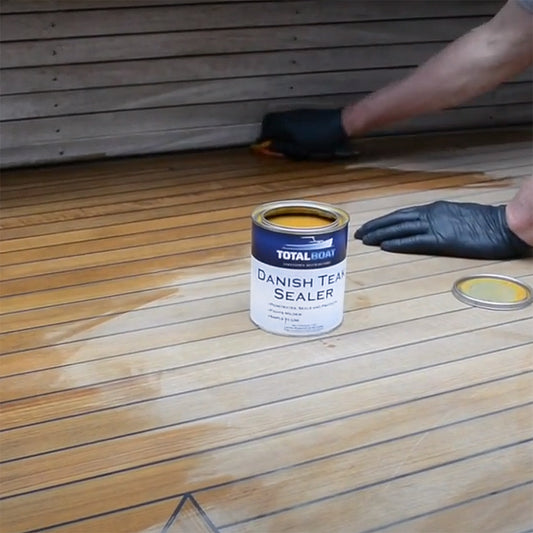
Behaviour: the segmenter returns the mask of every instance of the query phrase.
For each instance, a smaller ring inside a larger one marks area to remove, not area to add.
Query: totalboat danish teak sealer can
[[[343,319],[349,215],[337,207],[317,202],[299,201],[285,201],[260,205],[252,214],[252,239],[250,315],[253,322],[262,329],[272,333],[288,335],[315,335],[328,332],[340,325]]]

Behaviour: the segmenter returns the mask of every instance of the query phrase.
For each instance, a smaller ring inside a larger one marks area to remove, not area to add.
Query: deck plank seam
[[[267,434],[259,437],[255,437],[183,454],[176,456],[140,464],[127,468],[122,468],[93,475],[80,479],[73,480],[26,491],[22,491],[0,497],[0,501],[13,499],[17,497],[84,482],[91,480],[104,478],[122,473],[177,461],[182,459],[254,442],[304,429],[313,428],[335,422],[365,415],[426,400],[432,398],[440,397],[460,391],[472,389],[476,387],[498,382],[531,373],[533,371],[526,371],[513,374],[459,387],[452,389],[405,400],[391,404],[368,409],[354,413],[333,418]],[[504,410],[527,407],[533,402],[528,402],[519,406],[514,406]],[[527,442],[533,441],[531,437]]]

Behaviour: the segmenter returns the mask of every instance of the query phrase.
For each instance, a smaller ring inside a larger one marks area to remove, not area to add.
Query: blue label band
[[[307,269],[320,268],[335,265],[346,259],[348,226],[330,233],[318,234],[313,236],[288,234],[270,231],[253,223],[252,228],[252,256],[263,263],[278,267],[296,269]]]

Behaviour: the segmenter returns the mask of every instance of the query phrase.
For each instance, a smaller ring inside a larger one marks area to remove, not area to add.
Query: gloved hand
[[[384,250],[393,252],[451,256],[482,259],[508,259],[528,255],[531,248],[511,231],[507,224],[504,205],[496,206],[483,205],[472,203],[462,203],[439,201],[431,204],[402,209],[363,224],[355,233],[355,238],[360,239],[367,245],[378,245]]]
[[[349,138],[343,128],[341,118],[341,109],[298,109],[284,112],[275,112],[266,114],[262,122],[262,128],[258,143],[270,141],[269,151],[283,154],[291,159],[302,160],[306,159],[325,160],[336,158],[354,156],[354,150],[350,143]]]

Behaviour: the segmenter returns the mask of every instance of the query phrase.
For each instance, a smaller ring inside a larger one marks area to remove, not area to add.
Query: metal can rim
[[[452,292],[456,298],[466,304],[491,310],[516,310],[524,308],[530,305],[533,301],[533,289],[526,283],[518,279],[509,276],[493,274],[477,274],[463,277],[457,280],[453,285]],[[501,280],[513,283],[526,291],[527,296],[523,299],[515,302],[497,302],[474,297],[465,293],[460,289],[460,285],[465,282],[472,280],[480,279],[487,278],[497,280]]]
[[[347,226],[350,220],[349,214],[344,210],[335,206],[326,203],[302,200],[286,200],[266,203],[259,206],[253,211],[251,216],[253,223],[265,229],[278,233],[302,235],[328,233],[342,229]],[[290,213],[293,209],[297,215],[299,208],[301,212],[316,214],[325,217],[333,217],[332,223],[321,227],[299,228],[295,228],[280,226],[273,224],[267,219],[267,215],[271,215],[275,211]]]

